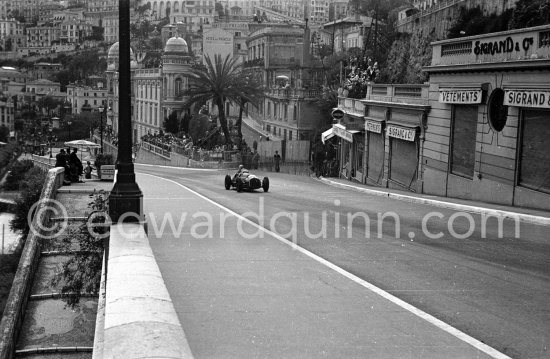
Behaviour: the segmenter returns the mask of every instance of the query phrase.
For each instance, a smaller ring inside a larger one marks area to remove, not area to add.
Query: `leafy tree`
[[[7,142],[9,138],[9,134],[10,132],[8,127],[4,125],[1,125],[0,128],[0,141],[5,142]]]
[[[189,135],[193,140],[194,143],[196,143],[200,140],[205,137],[207,133],[211,126],[211,122],[206,114],[201,113],[191,117],[189,123],[189,132],[188,130]]]
[[[189,132],[189,128],[191,117],[191,115],[186,112],[183,116],[182,118],[180,130],[181,131],[185,133],[187,133]]]
[[[262,81],[259,73],[248,71],[243,71],[241,88],[252,100],[251,105],[254,106],[259,102],[259,95],[264,91],[261,85]],[[242,120],[245,109],[246,104],[250,102],[246,97],[241,97],[238,102],[239,106],[239,114],[235,125],[237,130],[237,135],[240,144],[242,141]]]
[[[256,103],[256,98],[257,92],[253,92],[251,83],[247,81],[246,76],[243,77],[242,68],[237,62],[237,58],[231,58],[229,54],[223,60],[220,54],[216,54],[213,62],[207,54],[205,57],[206,67],[199,67],[193,68],[189,77],[191,77],[191,86],[187,93],[189,99],[184,106],[189,107],[199,104],[203,104],[209,101],[213,101],[218,110],[218,115],[221,127],[224,134],[226,143],[231,144],[231,140],[226,117],[224,104],[228,101],[235,104],[241,104],[245,101],[252,103]]]
[[[14,123],[14,130],[20,132],[22,132],[24,129],[24,124],[25,122],[21,119],[16,119]]]
[[[151,37],[149,41],[149,45],[152,49],[161,50],[162,50],[164,45],[162,39],[159,37]]]
[[[223,5],[221,3],[217,2],[215,4],[215,10],[218,14],[220,17],[225,15]]]
[[[404,0],[349,0],[348,5],[354,13],[356,13],[369,16],[374,17],[377,9],[378,9],[378,20],[382,19],[383,21],[387,20],[391,11],[396,8],[410,3],[410,1]]]
[[[14,217],[10,223],[10,229],[13,231],[20,231],[23,237],[26,238],[30,230],[28,218],[29,212],[31,208],[40,198],[43,186],[46,179],[46,172],[37,167],[33,167],[31,161],[31,167],[27,170],[21,183],[22,192],[15,200],[15,206]],[[31,213],[31,219],[35,214]]]
[[[457,38],[465,35],[470,36],[489,33],[493,32],[504,31],[508,29],[511,16],[513,10],[509,10],[500,15],[492,14],[487,16],[483,14],[483,12],[480,7],[478,7],[467,9],[465,7],[461,7],[459,17],[453,25],[448,31],[447,38]]]
[[[17,9],[10,11],[10,16],[21,23],[25,23],[26,21],[26,20],[23,14]]]
[[[104,40],[104,28],[100,26],[92,26],[92,34],[85,39],[89,40],[102,41]]]
[[[322,114],[324,118],[322,119],[321,126],[320,130],[324,130],[329,127],[332,121],[332,117],[331,115],[332,109],[338,106],[338,94],[336,90],[327,86],[324,86],[320,97],[315,101],[315,105],[318,106],[320,114]]]
[[[175,134],[179,131],[180,127],[179,118],[178,120],[177,112],[173,111],[168,117],[164,119],[164,127],[165,131],[170,133]]]
[[[46,109],[48,116],[50,116],[51,112],[59,107],[63,106],[63,101],[54,99],[50,96],[44,96],[38,100],[38,103],[39,109]]]
[[[549,24],[550,22],[550,0],[519,0],[516,5],[512,15],[510,27],[513,29]]]
[[[137,7],[137,11],[138,15],[140,18],[144,16],[147,11],[151,10],[151,3],[149,2],[145,4]]]

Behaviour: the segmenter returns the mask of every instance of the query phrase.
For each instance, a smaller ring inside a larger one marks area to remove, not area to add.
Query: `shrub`
[[[101,167],[103,165],[113,165],[114,163],[114,159],[112,154],[98,154],[95,160],[94,165],[99,172]]]
[[[9,190],[15,190],[20,189],[20,185],[25,175],[33,166],[33,162],[30,160],[25,160],[21,161],[17,161],[10,166],[8,175],[7,175],[5,184],[4,185],[4,189]]]
[[[102,265],[103,261],[104,243],[102,238],[109,235],[106,227],[98,227],[94,225],[93,229],[88,227],[86,222],[76,229],[69,229],[68,233],[63,239],[64,244],[68,247],[74,246],[75,242],[78,244],[79,249],[62,267],[51,280],[51,285],[56,286],[62,284],[61,292],[65,294],[64,299],[68,306],[73,308],[79,303],[80,299],[83,294],[89,294],[98,295],[100,287]],[[94,224],[101,223],[105,223],[107,217],[103,214],[108,213],[108,195],[105,191],[101,190],[90,195],[92,202],[88,203],[88,208],[96,214],[91,221]]]
[[[10,223],[10,228],[14,231],[21,231],[24,239],[28,234],[30,229],[28,219],[28,214],[31,208],[40,198],[43,186],[46,179],[46,172],[37,167],[32,167],[25,175],[21,183],[22,193],[15,199],[15,210],[14,212],[15,216]]]

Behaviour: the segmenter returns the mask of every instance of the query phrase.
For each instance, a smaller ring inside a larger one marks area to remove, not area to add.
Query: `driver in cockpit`
[[[245,172],[245,169],[243,165],[241,164],[238,169],[233,178],[234,181],[244,170]]]

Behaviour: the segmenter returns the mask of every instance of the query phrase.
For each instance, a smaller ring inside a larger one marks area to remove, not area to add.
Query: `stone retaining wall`
[[[41,254],[40,234],[35,234],[32,230],[27,237],[16,273],[13,282],[0,325],[0,359],[10,359],[14,358],[17,340],[23,321],[27,302],[32,285],[35,272]],[[41,202],[37,208],[37,215],[33,220],[33,228],[48,227],[49,225],[51,211],[39,210],[47,206],[47,199],[54,199],[58,188],[62,185],[63,172],[63,168],[53,168],[48,171],[46,182],[42,190],[41,197]]]

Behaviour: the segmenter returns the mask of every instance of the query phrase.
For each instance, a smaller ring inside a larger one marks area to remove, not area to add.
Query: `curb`
[[[373,195],[395,199],[419,204],[430,205],[444,208],[477,213],[509,219],[519,220],[525,222],[541,225],[550,226],[550,217],[546,217],[526,214],[483,207],[474,206],[455,203],[432,199],[424,198],[408,195],[394,193],[387,191],[382,191],[345,184],[334,181],[321,177],[317,180],[332,186],[356,191]]]

